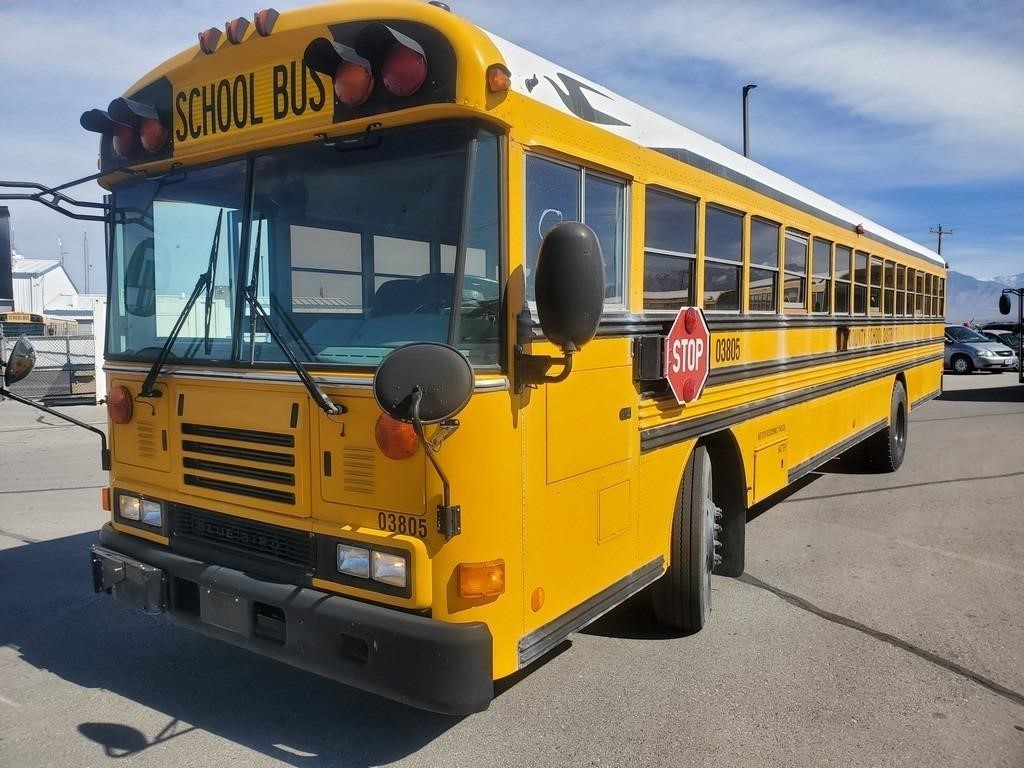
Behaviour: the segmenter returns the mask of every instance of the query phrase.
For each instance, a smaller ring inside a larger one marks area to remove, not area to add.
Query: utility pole
[[[84,293],[89,294],[89,275],[91,267],[89,255],[89,247],[87,233],[83,233],[83,246],[84,268]]]
[[[743,132],[743,153],[744,157],[749,157],[749,140],[748,117],[748,97],[749,91],[757,87],[757,84],[747,84],[742,87],[742,110]]]
[[[952,235],[954,230],[944,230],[941,224],[936,228],[931,228],[930,232],[938,235],[937,253],[941,256],[942,252],[942,239],[943,235]]]

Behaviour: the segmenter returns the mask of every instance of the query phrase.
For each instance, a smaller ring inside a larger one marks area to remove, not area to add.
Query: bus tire
[[[871,468],[880,472],[895,472],[902,464],[906,453],[908,429],[907,396],[903,382],[896,380],[892,391],[888,424],[885,428],[868,439],[865,446],[868,460]]]
[[[664,575],[652,585],[652,600],[655,617],[660,624],[687,631],[698,631],[706,624],[711,611],[711,576],[715,561],[717,519],[722,514],[712,500],[712,465],[706,447],[698,446],[691,455],[686,466],[673,517],[669,566]]]

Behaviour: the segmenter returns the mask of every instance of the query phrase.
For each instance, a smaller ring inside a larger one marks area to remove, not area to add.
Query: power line
[[[937,252],[941,257],[942,251],[942,239],[943,235],[952,235],[954,230],[944,230],[940,223],[937,228],[930,228],[930,232],[938,235],[938,241]]]

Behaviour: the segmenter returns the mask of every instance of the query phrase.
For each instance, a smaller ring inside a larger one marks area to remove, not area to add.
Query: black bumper
[[[164,614],[174,623],[320,675],[419,708],[447,714],[460,715],[485,710],[493,696],[491,634],[484,623],[451,624],[359,602],[309,588],[259,580],[242,572],[190,559],[150,542],[117,532],[107,523],[100,532],[100,545],[92,545],[93,588],[111,592],[120,600],[147,613]]]

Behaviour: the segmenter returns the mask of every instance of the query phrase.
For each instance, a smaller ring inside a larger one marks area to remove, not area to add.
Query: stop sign
[[[681,308],[666,338],[664,360],[664,375],[678,403],[682,404],[692,402],[700,396],[709,374],[710,334],[702,310],[696,308]]]

